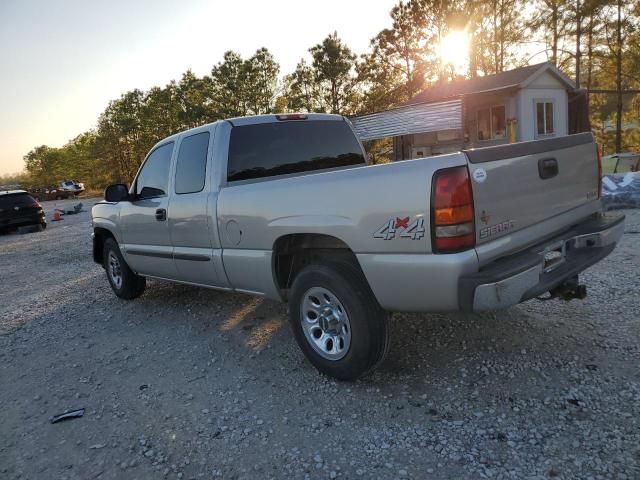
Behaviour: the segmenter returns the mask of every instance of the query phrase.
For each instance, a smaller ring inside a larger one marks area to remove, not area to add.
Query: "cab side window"
[[[181,142],[177,159],[175,179],[175,192],[178,194],[184,194],[200,192],[205,187],[206,165],[209,142],[209,132],[202,132],[185,138]]]
[[[136,193],[139,198],[150,198],[163,196],[167,195],[169,179],[169,173],[171,156],[173,149],[174,143],[170,142],[157,148],[149,155],[140,172],[136,181]]]

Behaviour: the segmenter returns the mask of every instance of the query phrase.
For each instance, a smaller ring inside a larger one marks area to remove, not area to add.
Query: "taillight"
[[[29,208],[39,209],[42,209],[42,206],[37,202],[29,204],[26,206]]]
[[[597,159],[598,165],[598,197],[599,199],[601,195],[602,185],[602,155],[601,146],[598,144],[596,144]]]
[[[463,250],[474,247],[475,238],[473,200],[470,180],[467,168],[464,166],[440,170],[435,173],[432,186],[431,211],[432,249],[434,253],[449,253]]]

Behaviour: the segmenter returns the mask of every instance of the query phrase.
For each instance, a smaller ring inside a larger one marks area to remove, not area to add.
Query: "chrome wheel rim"
[[[117,289],[121,288],[123,280],[121,266],[118,258],[113,252],[109,252],[108,259],[108,273],[111,280],[113,284]]]
[[[329,360],[339,360],[347,354],[351,341],[351,327],[347,311],[334,293],[324,287],[312,287],[304,293],[301,303],[301,326],[309,345],[322,357]]]

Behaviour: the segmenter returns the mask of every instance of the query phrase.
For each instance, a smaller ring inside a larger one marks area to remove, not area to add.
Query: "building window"
[[[504,105],[488,107],[477,111],[477,140],[506,139],[506,110]]]
[[[535,102],[536,108],[536,131],[538,136],[553,135],[554,133],[553,110],[553,102],[545,100],[538,100]]]

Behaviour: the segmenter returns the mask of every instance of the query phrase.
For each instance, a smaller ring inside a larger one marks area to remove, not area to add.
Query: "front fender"
[[[93,230],[92,234],[93,244],[93,258],[96,263],[102,264],[102,252],[105,240],[110,237],[115,239],[118,244],[124,243],[121,229],[119,225],[119,210],[118,205],[104,202],[96,204],[92,209],[92,222]]]

